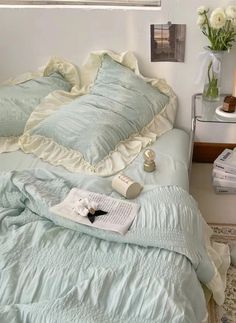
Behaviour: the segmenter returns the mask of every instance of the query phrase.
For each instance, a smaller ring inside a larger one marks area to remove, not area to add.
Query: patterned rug
[[[236,268],[230,266],[227,275],[226,298],[224,304],[221,306],[216,305],[216,303],[211,299],[208,310],[209,310],[209,323],[236,323]],[[213,241],[231,244],[236,242],[236,225],[222,225],[212,224],[211,226],[214,232],[213,237],[212,236]]]

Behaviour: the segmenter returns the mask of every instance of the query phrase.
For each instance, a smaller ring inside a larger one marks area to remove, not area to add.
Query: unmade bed
[[[154,115],[154,123],[147,118],[148,112],[135,123],[136,117],[127,101],[130,96],[131,86],[126,81],[138,82],[129,71],[122,68],[125,64],[138,75],[138,70],[132,57],[126,54],[122,56],[102,52],[98,56],[102,62],[88,97],[84,92],[86,87],[76,83],[77,77],[67,77],[73,87],[72,89],[59,82],[59,88],[46,101],[46,113],[39,104],[34,112],[30,111],[23,135],[15,132],[10,145],[3,137],[2,150],[9,150],[0,154],[0,322],[66,323],[77,322],[85,323],[138,322],[142,323],[161,322],[207,323],[207,296],[212,295],[218,304],[223,303],[226,272],[229,265],[229,254],[227,246],[210,242],[211,231],[200,214],[197,204],[188,192],[188,173],[191,142],[188,134],[184,131],[173,127],[172,111],[175,101],[167,85],[157,81],[162,91],[157,94],[163,108],[149,102],[158,100],[153,89],[146,88],[141,92],[139,82],[135,87],[135,93],[149,93],[145,102]],[[123,235],[79,224],[50,212],[50,207],[62,201],[72,188],[76,187],[118,198],[124,198],[111,188],[112,177],[120,171],[143,185],[142,193],[131,202],[139,204],[139,212],[127,233]],[[92,119],[93,113],[94,96],[105,99],[99,106],[99,110],[92,122],[99,136],[94,136],[93,142],[86,142],[81,133],[93,134],[93,128],[87,132],[88,122],[82,115],[84,110]],[[143,153],[147,147],[152,148],[156,154],[156,172],[149,173],[143,171]],[[117,82],[105,82],[115,74],[126,83],[121,86],[125,91],[120,102],[117,96]],[[110,92],[115,105],[107,111],[105,107],[108,90],[104,93],[104,81],[106,90],[109,84],[114,84],[116,92]],[[119,144],[115,137],[110,109],[118,116],[118,122]],[[104,142],[104,113],[100,118],[101,111],[106,114],[106,118],[112,126],[109,130],[109,139]],[[79,115],[79,123],[74,127],[81,130],[75,143],[73,123]],[[50,76],[60,64],[49,65],[46,69]],[[129,117],[123,114],[124,108],[120,108],[121,103],[128,107]],[[55,108],[55,102],[62,101],[65,106]],[[123,138],[123,128],[129,133],[127,140]],[[81,79],[86,85],[85,74],[81,69]],[[119,129],[122,119],[129,121]],[[131,130],[141,128],[138,133],[132,134]],[[110,73],[110,65],[117,73]],[[68,134],[67,119],[71,126]],[[115,149],[111,152],[110,145],[115,145]],[[20,150],[10,149],[19,145]],[[77,102],[82,104],[77,111]]]

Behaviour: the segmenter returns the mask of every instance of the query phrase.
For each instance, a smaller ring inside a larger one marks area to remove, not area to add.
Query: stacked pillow
[[[159,89],[148,84],[142,77],[137,75],[130,69],[117,62],[108,55],[103,54],[94,82],[90,87],[88,93],[62,106],[51,114],[44,117],[26,131],[20,139],[21,148],[28,153],[33,153],[54,165],[61,165],[73,172],[81,171],[106,176],[114,174],[127,166],[138,154],[143,148],[152,142],[163,133],[172,128],[175,112],[175,96],[167,85],[163,86],[165,94]]]
[[[176,97],[166,83],[155,81],[152,87],[153,80],[148,81],[136,74],[129,68],[119,63],[110,56],[105,53],[96,57],[96,61],[99,65],[93,81],[88,88],[87,94],[81,96],[69,103],[63,105],[50,113],[33,113],[20,140],[21,147],[25,152],[34,154],[54,165],[61,165],[73,172],[81,171],[106,176],[114,174],[127,166],[138,154],[143,148],[154,141],[160,135],[173,127],[176,104]]]

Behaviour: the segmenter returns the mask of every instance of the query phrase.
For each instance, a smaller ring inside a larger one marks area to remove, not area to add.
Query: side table
[[[227,137],[228,133],[228,129],[234,129],[231,126],[235,127],[234,131],[230,130],[234,134],[236,134],[235,129],[236,131],[236,118],[227,118],[219,116],[215,112],[217,108],[223,104],[223,99],[228,94],[222,94],[219,101],[212,102],[210,101],[204,101],[201,93],[197,93],[192,96],[192,127],[194,135],[193,142],[193,161],[199,162],[203,162],[212,163],[222,151],[226,148],[233,149],[236,145],[236,140],[229,143],[224,141],[222,142],[219,135]],[[202,127],[207,129],[208,138],[203,141],[196,140],[196,131],[198,127]]]

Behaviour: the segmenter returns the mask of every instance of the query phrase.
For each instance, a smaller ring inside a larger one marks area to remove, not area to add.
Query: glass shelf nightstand
[[[222,94],[219,101],[211,102],[213,101],[207,101],[203,100],[201,92],[193,95],[192,100],[192,119],[195,119],[195,121],[203,122],[224,123],[236,123],[236,113],[222,113],[221,109],[220,109],[223,103],[224,97],[230,94]]]
[[[193,161],[200,162],[205,162],[209,163],[213,162],[220,153],[226,148],[233,149],[236,145],[236,113],[234,118],[227,117],[227,118],[219,116],[216,112],[216,109],[220,110],[219,107],[222,106],[224,98],[227,94],[222,94],[219,101],[214,102],[210,101],[203,100],[201,93],[197,93],[192,96],[192,119],[191,117],[192,124],[191,128],[192,132],[192,156]]]

